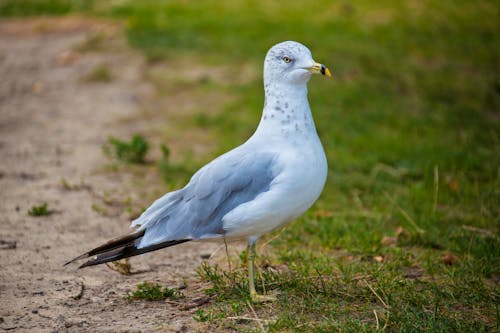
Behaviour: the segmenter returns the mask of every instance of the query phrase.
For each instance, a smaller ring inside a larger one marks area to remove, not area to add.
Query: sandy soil
[[[118,121],[124,117],[132,117],[152,92],[153,88],[141,80],[144,63],[140,55],[129,49],[112,24],[75,18],[2,21],[0,25],[0,331],[96,331],[103,332],[196,331],[203,328],[191,316],[205,300],[195,271],[203,255],[212,253],[219,244],[185,244],[130,260],[135,274],[124,276],[104,266],[79,270],[74,266],[61,266],[65,261],[109,239],[128,231],[128,217],[118,202],[113,214],[101,214],[91,206],[100,202],[104,194],[108,198],[138,197],[130,183],[131,176],[124,173],[98,172],[106,162],[101,149],[109,135],[128,137],[147,123]],[[186,298],[178,302],[127,302],[122,297],[141,281],[156,281],[162,285],[172,287],[185,286]],[[110,47],[100,51],[74,53],[75,46],[83,43],[97,31],[113,36]],[[117,76],[110,82],[102,83],[88,82],[83,79],[96,65],[106,63]],[[26,213],[32,206],[47,202],[53,214],[42,217],[32,217]],[[159,182],[154,176],[145,175],[146,181]],[[62,178],[74,187],[62,186]]]

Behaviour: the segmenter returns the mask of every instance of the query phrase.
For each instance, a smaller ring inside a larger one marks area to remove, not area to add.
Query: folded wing
[[[221,156],[198,171],[187,185],[181,190],[169,193],[159,199],[136,220],[132,224],[132,226],[140,226],[140,230],[144,230],[144,234],[136,246],[141,248],[167,241],[187,239],[193,240],[220,237],[224,236],[222,217],[239,205],[252,200],[261,193],[268,191],[279,170],[273,153],[246,154],[244,150],[235,150]]]

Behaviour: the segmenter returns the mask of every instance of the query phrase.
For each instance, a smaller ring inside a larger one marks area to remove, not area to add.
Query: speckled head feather
[[[293,41],[286,41],[275,45],[269,50],[266,56],[264,64],[264,83],[267,84],[285,83],[292,84],[306,84],[312,74],[308,69],[315,64],[310,51],[307,47],[300,43]]]

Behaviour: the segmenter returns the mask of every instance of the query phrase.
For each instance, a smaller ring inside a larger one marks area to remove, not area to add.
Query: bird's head
[[[310,51],[306,46],[294,41],[286,41],[275,45],[269,50],[266,56],[264,64],[264,84],[280,83],[299,84],[305,84],[310,78],[313,73],[321,73],[322,75],[331,76],[329,69],[325,66],[314,61]]]

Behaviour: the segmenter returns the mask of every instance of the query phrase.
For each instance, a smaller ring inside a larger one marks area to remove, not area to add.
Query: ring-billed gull
[[[265,98],[263,113],[256,131],[244,144],[218,157],[197,171],[184,188],[166,194],[157,200],[130,225],[136,229],[133,233],[112,240],[70,261],[92,257],[79,268],[122,259],[193,240],[220,239],[248,239],[248,267],[250,295],[253,301],[266,300],[266,296],[256,294],[254,282],[255,243],[260,236],[298,217],[314,203],[322,191],[327,177],[327,163],[324,151],[316,130],[307,97],[307,83],[313,73],[331,76],[327,67],[314,61],[308,48],[298,42],[286,41],[273,46],[267,53],[264,64],[264,76]]]

